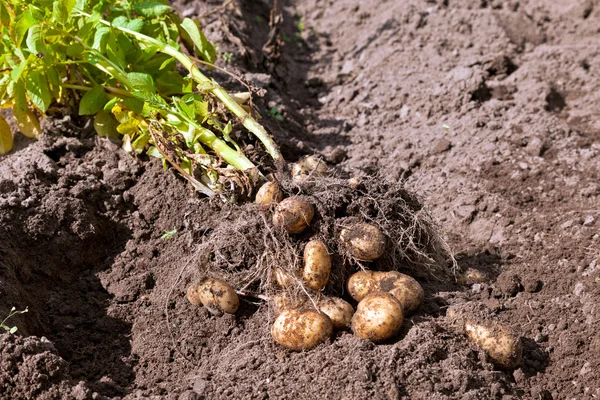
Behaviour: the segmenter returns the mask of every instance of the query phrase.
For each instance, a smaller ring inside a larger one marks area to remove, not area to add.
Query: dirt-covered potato
[[[350,326],[353,314],[354,314],[354,308],[349,303],[342,299],[337,297],[328,297],[319,301],[318,304],[319,310],[330,318],[333,324],[333,328],[336,330],[342,330],[346,329]]]
[[[233,288],[226,282],[220,279],[212,278],[207,278],[199,283],[196,287],[195,292],[196,297],[192,296],[193,300],[197,298],[213,315],[221,315],[224,313],[228,313],[232,314],[236,312],[239,306],[239,299],[237,294]],[[190,292],[188,289],[188,299],[194,304],[190,298]]]
[[[188,287],[186,296],[189,302],[193,305],[201,305],[202,303],[199,296],[198,290],[201,284],[195,283]]]
[[[512,369],[519,365],[522,357],[523,348],[520,338],[510,327],[496,322],[484,323],[479,323],[467,321],[464,326],[465,333],[469,338],[485,351],[491,361],[500,367],[508,369]]]
[[[457,282],[462,285],[472,285],[478,283],[484,282],[487,280],[487,276],[481,271],[474,268],[468,268],[457,276]]]
[[[273,224],[284,229],[291,234],[297,234],[303,232],[309,225],[314,215],[314,210],[311,204],[294,197],[290,197],[285,199],[278,204],[273,214]]]
[[[391,271],[389,272],[384,272],[377,276],[378,286],[379,290],[385,292],[389,293],[395,297],[401,304],[405,315],[413,314],[422,304],[424,297],[424,291],[421,285],[414,278],[396,271]]]
[[[347,289],[349,293],[353,299],[359,302],[371,292],[377,290],[378,284],[378,272],[365,270],[357,272],[350,276],[347,283]]]
[[[293,275],[289,272],[281,268],[275,268],[273,271],[273,275],[276,281],[280,287],[285,288],[289,287],[293,284],[295,279]]]
[[[310,349],[316,346],[332,334],[333,330],[333,325],[331,320],[326,314],[311,310],[307,310],[288,309],[282,311],[275,320],[271,331],[273,339],[279,344],[289,349],[298,351]]]
[[[403,322],[403,312],[402,307],[398,300],[393,296],[387,293],[379,292],[375,292],[368,295],[358,304],[357,309],[352,319],[352,329],[355,335],[361,338],[370,340],[374,342],[380,342],[396,336],[400,330]]]
[[[267,182],[261,186],[257,193],[255,197],[255,202],[259,204],[269,205],[269,204],[282,202],[283,198],[283,193],[277,184],[271,182]]]
[[[311,240],[306,244],[303,256],[304,260],[303,279],[306,285],[310,288],[317,291],[321,290],[325,287],[329,280],[331,269],[331,257],[325,244],[320,240]]]
[[[354,258],[364,261],[371,261],[380,258],[385,252],[387,244],[387,239],[380,229],[373,225],[365,223],[358,223],[346,228],[342,229],[340,235],[340,240]]]
[[[269,298],[276,316],[285,310],[301,308],[306,302],[306,298],[294,296],[286,291],[278,293]]]
[[[323,177],[329,175],[329,170],[324,161],[317,156],[311,155],[300,160],[293,165],[292,170],[292,179],[297,181],[301,181],[310,176],[315,177]]]

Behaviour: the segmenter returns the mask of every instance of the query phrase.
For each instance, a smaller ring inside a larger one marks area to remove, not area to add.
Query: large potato
[[[255,203],[267,205],[274,203],[280,203],[283,199],[283,193],[277,184],[271,182],[267,182],[261,186],[256,195],[255,199]]]
[[[270,298],[270,302],[271,302],[274,309],[276,315],[278,315],[285,310],[301,308],[306,302],[306,298],[291,295],[290,293],[284,291],[276,294]]]
[[[328,316],[332,322],[334,330],[342,330],[346,329],[350,326],[353,314],[354,314],[354,308],[349,303],[342,299],[337,297],[328,297],[318,302],[318,307],[320,311]]]
[[[347,289],[349,293],[353,299],[359,302],[371,292],[373,291],[377,291],[378,283],[378,272],[370,271],[366,270],[357,272],[350,276],[347,283]]]
[[[285,199],[278,204],[273,214],[273,224],[278,227],[285,229],[289,234],[297,234],[303,232],[309,225],[314,215],[314,210],[312,205],[304,201],[294,197],[290,197]]]
[[[332,334],[333,330],[333,325],[331,320],[326,314],[311,310],[286,309],[282,311],[276,319],[271,330],[272,336],[277,343],[289,349],[298,351],[310,349],[316,346]]]
[[[304,260],[303,279],[308,287],[318,291],[323,289],[326,285],[328,283],[331,271],[331,256],[330,256],[326,245],[320,240],[312,240],[306,244],[304,251]]]
[[[414,278],[396,271],[391,271],[389,272],[385,272],[378,276],[378,284],[379,290],[389,293],[395,297],[401,304],[405,315],[413,314],[422,304],[424,297],[424,291],[422,287]]]
[[[346,228],[342,229],[340,235],[340,240],[354,258],[364,261],[371,261],[380,258],[385,252],[387,245],[387,239],[380,229],[373,225],[365,223],[358,223]]]
[[[396,336],[400,330],[403,322],[403,314],[402,307],[398,300],[390,294],[381,292],[376,292],[368,295],[358,304],[357,309],[352,319],[352,329],[355,335],[361,338],[370,340],[374,342],[380,342]]]
[[[192,304],[203,304],[212,314],[221,316],[224,312],[232,314],[236,312],[239,306],[239,299],[237,294],[233,288],[228,283],[223,280],[214,278],[207,278],[202,281],[192,289],[188,289],[188,298]]]
[[[300,160],[293,165],[292,170],[292,179],[298,181],[303,180],[310,176],[315,177],[323,177],[329,175],[329,170],[324,161],[318,157],[311,155]]]
[[[465,333],[469,338],[485,351],[491,361],[495,364],[503,368],[512,369],[519,365],[522,357],[523,348],[520,338],[512,329],[505,325],[496,322],[482,323],[467,321],[464,326]]]

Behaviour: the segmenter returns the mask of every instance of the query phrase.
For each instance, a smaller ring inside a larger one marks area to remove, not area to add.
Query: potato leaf
[[[113,115],[101,109],[94,117],[94,127],[97,133],[101,137],[119,137],[117,130],[118,123]]]
[[[55,23],[64,24],[69,20],[70,16],[72,10],[75,5],[75,0],[55,0],[53,4],[52,21]]]
[[[82,98],[79,105],[79,115],[93,115],[99,112],[104,106],[108,101],[108,96],[102,86],[97,85],[93,87],[91,91],[86,92]]]
[[[126,75],[133,89],[139,91],[153,93],[156,91],[153,79],[151,75],[145,73],[135,72],[131,72]]]
[[[26,34],[29,28],[37,22],[30,11],[28,10],[22,13],[20,17],[17,21],[15,26],[14,35],[14,41],[17,46],[20,46],[22,41]]]
[[[9,125],[3,116],[0,113],[0,155],[6,154],[12,150],[13,144],[13,137]]]
[[[214,46],[210,43],[194,21],[189,18],[184,18],[180,25],[180,34],[182,39],[190,51],[193,48],[196,55],[202,58],[207,62],[213,64],[216,59],[216,52]],[[190,47],[190,42],[194,44]]]
[[[43,32],[40,24],[37,24],[30,27],[26,41],[26,45],[31,52],[35,54],[45,54],[45,45],[43,37]]]
[[[34,105],[39,108],[42,112],[46,112],[52,100],[51,93],[47,81],[46,74],[38,70],[32,70],[28,72],[25,81],[25,87],[28,95]]]
[[[147,18],[154,18],[162,16],[168,13],[172,9],[170,6],[157,2],[147,1],[149,2],[144,2],[138,3],[133,5],[133,8],[136,14],[140,15]]]
[[[13,115],[17,123],[17,125],[22,134],[27,137],[33,139],[38,139],[42,132],[39,121],[35,113],[27,108],[22,112],[16,112],[16,106],[13,110]]]
[[[8,28],[10,25],[11,19],[12,19],[8,9],[4,3],[5,2],[0,2],[0,26],[2,26]]]

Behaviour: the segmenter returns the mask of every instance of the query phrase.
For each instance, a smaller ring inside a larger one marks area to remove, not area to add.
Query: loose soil
[[[160,399],[367,399],[551,399],[600,397],[600,211],[600,3],[595,0],[526,0],[284,1],[283,51],[261,50],[267,41],[270,4],[261,1],[237,0],[222,10],[220,1],[180,1],[174,5],[187,16],[201,16],[207,34],[232,61],[221,63],[267,93],[257,103],[289,162],[312,152],[323,156],[341,175],[401,182],[418,196],[439,223],[462,268],[476,268],[488,275],[490,281],[465,287],[447,279],[441,281],[420,278],[427,292],[424,307],[405,322],[402,334],[391,342],[375,346],[344,331],[312,351],[293,353],[273,344],[269,330],[274,315],[262,301],[244,297],[238,314],[215,317],[185,301],[185,288],[199,272],[201,256],[212,234],[223,230],[224,224],[242,224],[247,209],[199,197],[175,173],[163,171],[159,162],[131,157],[114,142],[94,137],[88,122],[73,117],[47,119],[43,138],[35,143],[18,135],[14,152],[0,160],[0,315],[29,306],[30,312],[9,321],[20,329],[18,335],[0,334],[0,398],[5,399]],[[512,372],[496,369],[482,352],[449,324],[446,309],[466,304],[511,325],[523,337],[524,354],[521,366]],[[273,106],[285,118],[281,122],[268,116]],[[235,91],[237,84],[227,76],[217,76]],[[178,231],[168,239],[160,236],[174,228]]]

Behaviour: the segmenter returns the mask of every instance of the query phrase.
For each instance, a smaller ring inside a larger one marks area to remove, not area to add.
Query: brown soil
[[[260,51],[268,36],[269,5],[260,1],[237,0],[225,10],[203,17],[207,33],[233,60],[225,65],[268,93],[257,102],[289,162],[309,153],[319,153],[344,176],[372,177],[378,174],[417,193],[442,228],[462,267],[480,269],[491,280],[462,288],[450,279],[441,282],[421,277],[426,293],[424,307],[405,322],[401,336],[378,346],[343,332],[310,352],[290,352],[271,342],[269,330],[274,315],[263,302],[245,297],[237,314],[218,317],[185,301],[185,287],[200,271],[199,261],[215,233],[224,231],[255,211],[197,197],[181,178],[152,161],[138,160],[121,151],[118,144],[95,138],[84,121],[69,118],[46,120],[46,135],[36,143],[18,136],[15,151],[0,161],[0,316],[14,306],[31,310],[9,321],[19,327],[18,335],[0,334],[0,399],[166,398],[171,399],[298,399],[499,398],[551,399],[600,397],[600,227],[600,118],[600,3],[595,0],[519,0],[296,1],[284,3],[284,48],[280,58]],[[510,325],[523,337],[523,364],[513,371],[499,370],[486,360],[485,354],[452,327],[445,310],[465,304]],[[191,2],[183,0],[175,5],[187,15],[200,15],[219,6],[221,1]],[[282,123],[268,117],[267,110],[276,106],[285,119]],[[160,236],[175,227],[178,233],[166,239]],[[296,30],[300,15],[305,23],[302,33]]]

